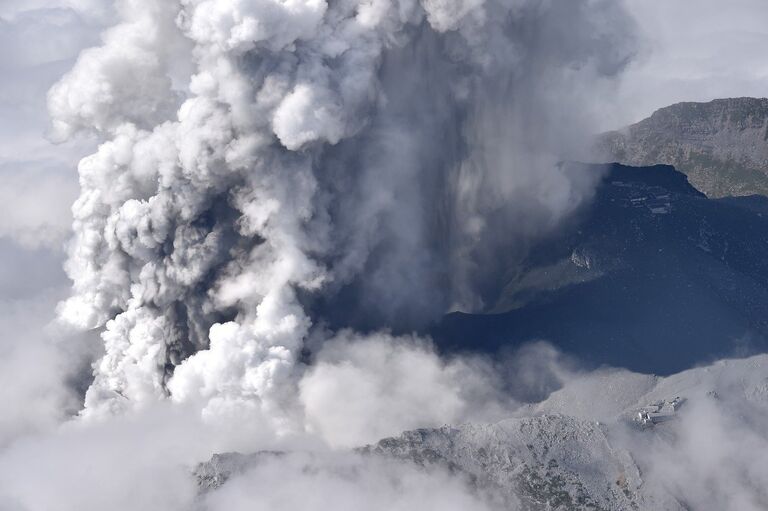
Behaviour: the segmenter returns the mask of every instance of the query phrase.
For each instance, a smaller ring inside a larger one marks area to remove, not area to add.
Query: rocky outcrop
[[[663,378],[613,369],[582,373],[541,402],[521,407],[510,419],[493,424],[478,423],[413,430],[346,453],[326,451],[305,454],[268,452],[220,454],[197,466],[193,473],[200,495],[201,510],[208,510],[204,502],[237,477],[245,487],[271,472],[354,482],[367,464],[374,469],[394,462],[395,472],[383,472],[388,479],[398,472],[452,475],[442,483],[463,485],[486,504],[483,510],[642,510],[679,511],[693,509],[728,509],[722,504],[737,495],[752,498],[756,506],[743,509],[766,509],[762,455],[766,443],[763,424],[768,413],[768,354],[745,359],[725,360]],[[674,409],[661,420],[642,421],[642,412],[669,405]],[[729,435],[750,437],[747,447],[738,450]],[[697,483],[710,476],[723,482],[703,487]],[[726,444],[720,448],[709,444],[713,434]],[[702,467],[697,452],[709,451]]]
[[[627,451],[613,448],[606,435],[606,430],[598,423],[560,415],[548,415],[503,421],[497,424],[460,426],[407,432],[398,437],[383,440],[365,451],[382,456],[390,456],[424,465],[442,464],[457,472],[469,475],[478,487],[502,496],[512,509],[533,510],[562,510],[585,509],[624,510],[648,508],[639,490],[642,484],[640,472]]]
[[[650,117],[624,129],[602,134],[597,141],[597,154],[600,159],[636,166],[663,164],[673,165],[688,176],[690,182],[698,189],[711,197],[741,196],[757,194],[768,195],[768,99],[733,98],[715,100],[708,103],[680,103],[658,110]]]
[[[208,461],[198,464],[193,471],[193,475],[200,493],[205,493],[217,489],[223,485],[232,477],[241,474],[250,468],[257,465],[261,461],[276,457],[282,456],[284,453],[272,451],[262,451],[256,453],[246,454],[234,452],[215,454]]]

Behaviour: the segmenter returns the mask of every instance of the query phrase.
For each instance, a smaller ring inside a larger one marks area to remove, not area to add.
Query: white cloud
[[[42,247],[61,252],[65,241],[70,235],[72,222],[71,205],[78,193],[77,183],[72,177],[72,173],[60,168],[56,161],[51,167],[49,162],[39,161],[0,164],[0,238],[4,237],[13,240],[25,248],[34,249]]]
[[[54,303],[64,295],[60,290],[48,290],[26,299],[0,299],[0,403],[0,450],[17,437],[54,429],[66,418],[78,410],[81,401],[73,388],[87,360],[83,355],[86,338],[80,334],[76,336],[52,326]]]
[[[611,129],[640,120],[659,108],[681,101],[708,101],[716,98],[749,96],[768,97],[768,55],[764,50],[768,45],[768,3],[762,0],[731,0],[724,2],[717,0],[627,0],[628,7],[637,20],[645,36],[645,46],[622,79],[617,110],[605,112],[604,129]]]
[[[318,511],[330,509],[337,511],[356,511],[362,509],[373,511],[412,511],[425,509],[447,511],[488,511],[492,508],[475,493],[469,481],[440,467],[426,470],[412,464],[348,454],[314,456],[302,454],[269,458],[218,491],[209,494],[205,501],[210,511]]]
[[[405,430],[473,420],[498,420],[509,414],[516,404],[501,391],[501,381],[489,363],[483,359],[461,358],[445,361],[435,353],[429,342],[411,337],[398,338],[383,334],[364,337],[348,332],[344,332],[326,343],[314,364],[300,382],[300,396],[309,430],[333,446],[348,447],[369,443]]]
[[[45,248],[60,252],[64,241],[71,231],[71,204],[77,193],[76,163],[78,159],[92,149],[93,143],[82,139],[57,148],[44,138],[49,126],[45,96],[48,89],[72,63],[81,49],[97,41],[98,27],[86,21],[76,11],[57,5],[35,5],[17,2],[0,4],[0,237],[12,240],[27,248]]]

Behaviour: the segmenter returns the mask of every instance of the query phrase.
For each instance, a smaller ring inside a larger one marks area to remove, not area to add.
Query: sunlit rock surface
[[[600,135],[597,145],[598,153],[606,160],[637,166],[660,164],[671,164],[686,174],[693,185],[711,197],[740,196],[756,194],[768,195],[768,99],[744,98],[717,99],[708,103],[680,103],[658,110],[650,117],[626,128]]]

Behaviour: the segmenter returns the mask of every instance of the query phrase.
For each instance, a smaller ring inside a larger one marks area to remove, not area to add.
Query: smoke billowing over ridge
[[[301,410],[294,398],[301,369],[297,363],[309,339],[331,338],[327,326],[409,329],[429,321],[452,308],[481,309],[493,291],[493,272],[523,254],[529,241],[552,227],[590,195],[594,176],[568,175],[556,162],[576,156],[592,112],[586,98],[609,88],[633,52],[633,25],[619,3],[603,1],[289,1],[200,1],[161,2],[130,0],[116,3],[120,23],[104,33],[102,45],[83,52],[74,68],[49,92],[55,137],[64,139],[82,131],[96,132],[105,142],[79,165],[81,194],[74,207],[75,231],[66,270],[74,281],[74,295],[60,306],[60,316],[84,329],[103,328],[104,356],[95,364],[95,379],[85,399],[85,415],[111,413],[164,400],[200,404],[207,415],[244,407],[289,430],[300,423]]]
[[[48,95],[54,137],[79,144],[83,133],[102,141],[97,152],[80,163],[81,194],[74,208],[75,230],[66,266],[75,290],[58,308],[59,317],[86,334],[57,323],[45,326],[46,315],[67,289],[27,298],[2,301],[0,357],[0,509],[14,511],[85,510],[352,509],[527,509],[523,499],[541,489],[540,507],[552,507],[550,497],[579,499],[613,495],[639,509],[763,509],[768,508],[765,423],[768,412],[767,356],[720,362],[663,378],[609,367],[590,371],[543,341],[492,357],[438,354],[429,340],[411,332],[450,310],[496,311],[499,280],[511,282],[528,250],[590,198],[596,177],[557,165],[563,160],[580,159],[595,118],[611,108],[612,92],[635,50],[635,25],[618,2],[595,0],[119,0],[30,0],[21,7],[0,5],[0,26],[17,9],[19,28],[45,10],[48,17],[25,41],[65,23],[114,24]],[[262,461],[203,495],[191,470],[214,453],[264,451]],[[440,446],[460,450],[461,470],[409,456],[399,460],[352,449],[416,428],[426,428],[406,435],[433,460]],[[41,248],[59,243],[67,220],[31,207],[24,228],[9,231],[22,245]],[[647,430],[628,425],[641,407],[677,396],[687,399],[676,419]],[[32,175],[34,196],[66,201],[64,190]],[[483,486],[476,474],[500,466],[502,493]],[[668,23],[674,29],[709,2],[688,2]],[[9,215],[28,199],[19,186],[7,193]],[[530,487],[514,485],[528,468],[545,476]],[[628,5],[664,14],[658,3],[628,0]],[[29,289],[27,266],[7,265]],[[458,430],[479,432],[473,440],[453,444]],[[587,483],[563,493],[562,476]],[[56,38],[39,44],[73,51]],[[743,1],[754,18],[758,2]],[[497,442],[484,444],[484,430]]]

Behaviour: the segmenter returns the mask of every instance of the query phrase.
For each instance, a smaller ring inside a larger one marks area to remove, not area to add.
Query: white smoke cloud
[[[343,332],[340,336],[326,343],[313,365],[298,385],[308,428],[336,447],[351,447],[373,442],[381,438],[427,425],[436,426],[446,423],[461,423],[469,420],[494,421],[509,415],[516,404],[502,392],[502,382],[488,362],[480,359],[458,358],[447,362],[441,359],[426,342],[413,338],[396,338],[382,334],[362,339],[349,332]]]
[[[336,325],[420,324],[452,308],[489,308],[500,252],[512,261],[589,197],[596,176],[574,174],[555,164],[564,157],[575,157],[615,87],[615,81],[635,53],[635,27],[619,1],[320,1],[122,0],[112,9],[87,1],[61,3],[91,24],[116,23],[102,34],[100,46],[85,50],[48,96],[55,139],[98,136],[98,150],[79,164],[81,193],[74,206],[74,234],[66,267],[75,290],[57,310],[65,322],[100,335],[102,344],[81,417],[57,429],[76,401],[67,384],[84,355],[71,357],[42,334],[9,337],[2,370],[12,380],[0,397],[13,412],[0,425],[1,442],[14,442],[0,453],[0,507],[30,511],[57,509],[188,509],[196,503],[188,466],[221,450],[347,448],[413,428],[467,421],[491,421],[511,413],[519,400],[539,400],[563,386],[538,408],[607,418],[619,404],[633,405],[650,377],[614,371],[585,375],[544,344],[506,358],[507,372],[485,358],[440,358],[425,339],[336,329]],[[488,504],[448,474],[352,457],[311,458],[301,455],[268,463],[206,498],[210,509],[345,507],[415,508],[486,509]],[[651,477],[670,480],[674,491],[693,504],[761,506],[765,469],[755,454],[765,446],[753,414],[744,422],[693,407],[677,456],[667,464],[648,459]],[[34,210],[3,231],[30,247],[59,242],[67,233]],[[633,401],[621,395],[594,412],[594,395],[617,375],[631,382]],[[19,333],[41,313],[14,303],[8,329]],[[710,434],[727,447],[702,460],[701,446]],[[716,478],[718,465],[727,467],[722,484],[704,487],[697,482]],[[25,9],[2,6],[4,17],[22,20]],[[746,442],[728,441],[728,430],[738,431]],[[664,443],[647,450],[663,460]],[[28,430],[53,431],[18,440]],[[22,369],[35,363],[44,377]],[[22,187],[16,176],[7,178],[15,190]],[[750,449],[735,459],[727,453]]]
[[[753,511],[764,509],[768,504],[768,494],[765,489],[768,482],[768,464],[761,454],[768,446],[768,438],[764,433],[765,410],[756,410],[745,407],[718,408],[717,403],[712,400],[700,400],[694,402],[683,419],[678,436],[671,446],[656,445],[654,451],[658,458],[649,464],[651,470],[650,477],[656,478],[672,493],[695,509],[749,510]],[[664,450],[671,451],[674,456],[664,455]]]
[[[329,456],[292,455],[269,459],[206,497],[204,506],[211,511],[268,510],[312,510],[331,509],[343,511],[360,509],[361,505],[370,510],[404,510],[427,509],[479,511],[489,510],[494,508],[472,489],[470,482],[441,468],[426,471],[414,465],[392,461],[366,458],[361,456],[345,454]]]
[[[67,266],[76,293],[59,308],[63,319],[82,328],[104,328],[105,357],[95,365],[95,380],[86,398],[85,415],[112,413],[165,400],[200,405],[205,415],[225,413],[226,408],[253,407],[292,431],[300,350],[325,314],[310,303],[325,300],[332,316],[346,307],[334,302],[336,293],[365,296],[357,313],[379,325],[403,313],[403,325],[427,322],[453,303],[481,308],[494,263],[484,258],[518,242],[521,255],[528,239],[552,227],[590,194],[593,180],[555,167],[559,147],[572,138],[570,122],[589,118],[550,98],[601,80],[609,82],[632,52],[631,21],[614,4],[582,2],[536,6],[527,2],[399,3],[251,2],[191,1],[162,3],[128,0],[115,4],[121,22],[102,34],[103,45],[84,51],[71,71],[48,93],[55,136],[64,139],[81,132],[96,133],[107,140],[79,165],[82,192],[74,207],[74,237]],[[520,226],[508,242],[497,242],[498,227],[517,216]],[[567,34],[559,35],[564,19],[579,20]],[[595,32],[594,23],[608,19],[617,25]],[[531,88],[534,75],[546,86],[541,93]],[[454,144],[458,149],[447,157],[440,147]],[[549,44],[550,35],[565,39]]]
[[[0,459],[0,507],[14,511],[75,510],[94,511],[107,508],[123,511],[144,509],[149,510],[175,510],[190,509],[195,494],[192,480],[183,462],[201,454],[194,445],[205,445],[200,429],[193,420],[185,420],[183,413],[164,412],[131,417],[116,418],[106,424],[87,425],[71,423],[48,435],[29,438],[18,442],[2,452]]]
[[[464,396],[486,371],[463,373],[477,361],[456,359],[450,363],[442,362],[426,348],[382,338],[353,343],[343,337],[329,345],[314,374],[308,373],[301,387],[315,392],[315,410],[306,397],[309,424],[322,403],[330,406],[329,417],[337,419],[338,428],[311,427],[309,435],[276,436],[270,425],[244,413],[237,417],[219,415],[213,420],[202,419],[196,407],[182,407],[165,402],[132,414],[107,417],[98,421],[76,421],[45,434],[27,437],[0,451],[0,502],[5,508],[25,511],[115,509],[119,511],[141,509],[311,509],[320,505],[343,509],[363,505],[384,509],[509,509],[510,503],[489,489],[483,490],[461,474],[438,465],[422,467],[403,461],[353,454],[345,449],[329,451],[322,446],[326,442],[351,445],[360,416],[398,426],[413,424],[431,427],[458,417],[451,396]],[[550,348],[538,345],[511,359],[562,374],[561,388],[540,404],[519,408],[515,413],[522,416],[540,413],[571,413],[589,420],[605,421],[613,451],[627,450],[639,468],[640,488],[648,502],[663,502],[699,509],[763,509],[766,498],[764,490],[768,469],[761,455],[768,441],[764,431],[766,411],[765,357],[721,362],[661,379],[608,368],[597,372],[576,371],[571,363],[559,364]],[[190,468],[215,452],[264,450],[287,452],[282,455],[264,455],[245,472],[237,473],[219,489],[199,497]],[[676,420],[646,431],[621,423],[639,407],[678,394],[688,399]],[[385,378],[408,380],[391,384],[393,396],[382,396],[375,387]],[[464,419],[477,422],[482,415],[482,397],[473,401],[474,411]],[[335,384],[338,402],[317,398]],[[353,397],[367,390],[368,406]],[[398,409],[400,416],[382,409],[388,404]],[[438,403],[424,401],[429,393]],[[40,487],[41,478],[47,481],[44,492]],[[344,425],[344,413],[353,425]]]
[[[260,509],[305,510],[330,505],[337,509],[358,509],[362,504],[374,509],[419,509],[424,508],[489,510],[484,498],[473,490],[468,481],[441,468],[425,471],[415,465],[361,456],[350,452],[302,451],[272,459],[233,479],[219,491],[200,497],[191,469],[198,461],[207,459],[213,452],[269,446],[274,449],[300,448],[301,442],[283,443],[277,442],[246,422],[222,424],[201,423],[198,412],[178,407],[161,406],[128,416],[114,416],[103,422],[71,423],[47,435],[27,438],[0,452],[0,508],[16,511],[96,511],[107,507],[116,511],[161,510],[166,511]]]
[[[273,121],[273,131],[287,149],[296,150],[310,142],[321,140],[334,144],[340,141],[345,131],[339,106],[334,104],[332,99],[321,98],[320,95],[328,95],[327,91],[319,92],[314,88],[306,84],[298,84],[291,93],[286,96],[275,111]]]
[[[175,22],[176,10],[172,4],[127,1],[117,4],[123,22],[102,34],[103,45],[82,51],[74,67],[50,91],[48,100],[53,122],[52,138],[64,141],[80,131],[109,132],[128,122],[143,128],[151,128],[172,116],[177,108],[177,98],[173,91],[173,71],[185,61],[174,61],[185,53],[180,48],[186,45],[185,39],[176,38]]]

